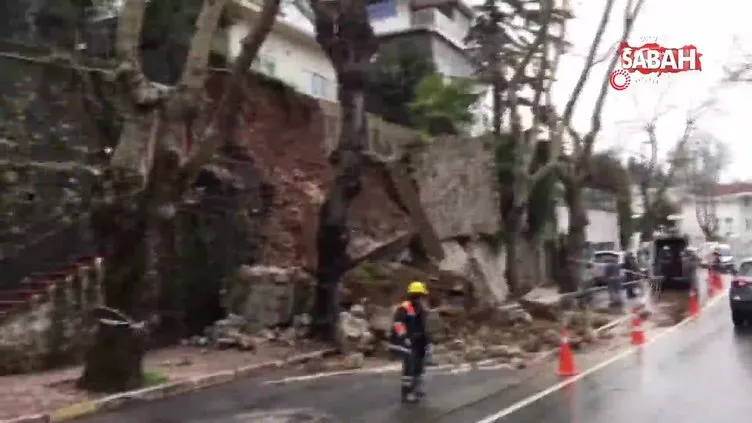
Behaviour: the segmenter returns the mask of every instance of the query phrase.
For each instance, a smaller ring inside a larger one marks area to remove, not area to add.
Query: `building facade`
[[[752,240],[752,183],[746,182],[721,184],[716,187],[713,200],[715,216],[718,220],[718,234],[730,242],[735,240],[745,243]],[[681,220],[680,224],[681,230],[689,236],[694,244],[698,244],[704,241],[704,236],[697,219],[698,209],[702,210],[706,201],[696,199],[690,195],[682,197],[681,206]]]
[[[402,41],[407,41],[430,53],[438,72],[450,77],[472,77],[475,69],[464,49],[464,39],[472,22],[472,10],[459,1],[419,0],[370,0],[368,10],[374,31],[381,41],[382,48],[395,46]],[[280,80],[302,92],[316,98],[337,102],[336,74],[327,56],[321,49],[315,39],[315,30],[311,21],[310,11],[305,10],[305,5],[285,0],[281,6],[275,25],[262,46],[253,68],[258,71]],[[241,40],[249,31],[250,23],[262,8],[258,0],[235,0],[230,9],[231,24],[217,36],[215,50],[223,52],[230,61],[239,54]]]
[[[263,44],[253,65],[254,69],[269,76],[279,79],[299,91],[316,98],[331,101],[337,101],[337,89],[336,74],[328,57],[315,40],[315,34],[313,24],[294,3],[283,2],[275,24]],[[249,0],[236,0],[230,9],[232,23],[217,37],[218,41],[217,49],[224,51],[229,60],[233,60],[239,54],[243,37],[248,33],[251,23],[261,9],[260,3]]]
[[[620,244],[618,215],[616,205],[616,199],[614,195],[605,191],[593,189],[583,188],[583,199],[587,213],[588,223],[585,230],[586,242],[591,246],[594,251],[601,250],[613,250],[618,249]],[[556,207],[557,229],[559,233],[567,233],[569,222],[569,213],[568,209],[565,205],[561,204]]]
[[[465,50],[464,40],[472,23],[473,17],[472,10],[460,0],[370,0],[368,8],[369,14],[374,31],[381,41],[384,49],[401,41],[408,41],[413,44],[420,46],[422,50],[430,53],[438,72],[450,77],[473,77],[475,68]]]

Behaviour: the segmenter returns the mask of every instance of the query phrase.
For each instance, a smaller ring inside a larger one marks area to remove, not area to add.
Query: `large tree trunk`
[[[139,49],[146,4],[144,0],[125,0],[118,21],[116,50],[119,61],[118,82],[122,87],[120,100],[125,122],[100,191],[94,200],[92,223],[105,265],[104,297],[106,306],[99,310],[115,316],[119,319],[102,319],[94,344],[88,354],[85,370],[78,385],[89,390],[113,392],[139,387],[143,377],[142,363],[149,331],[160,324],[159,307],[164,266],[163,259],[174,257],[174,218],[183,196],[189,191],[201,168],[212,159],[222,139],[221,126],[235,116],[241,99],[240,88],[254,57],[273,24],[279,7],[279,0],[266,0],[258,20],[242,42],[242,49],[234,64],[229,83],[204,132],[194,141],[192,124],[200,110],[212,43],[227,0],[205,0],[194,23],[195,29],[177,89],[167,91],[149,82],[141,68]]]
[[[317,274],[318,283],[316,293],[314,311],[317,335],[325,339],[332,339],[339,306],[338,301],[339,285],[344,274],[349,268],[349,259],[347,252],[350,236],[347,221],[349,208],[354,199],[360,194],[362,187],[362,172],[364,143],[368,136],[365,108],[365,92],[361,82],[365,81],[365,75],[357,75],[356,80],[347,82],[356,75],[340,75],[339,99],[342,110],[342,130],[338,148],[333,152],[330,161],[335,171],[334,179],[325,201],[321,206],[317,242],[318,253]]]
[[[317,266],[317,286],[313,312],[314,322],[312,334],[326,340],[333,340],[338,316],[338,295],[341,280],[352,264],[347,252],[350,236],[347,221],[350,205],[360,192],[362,183],[363,151],[368,138],[367,120],[365,106],[365,91],[368,78],[374,66],[371,59],[378,49],[378,42],[369,21],[365,2],[356,0],[338,4],[336,12],[330,9],[330,4],[323,4],[313,0],[311,4],[314,11],[317,41],[330,58],[337,74],[338,84],[338,97],[341,109],[341,127],[339,143],[329,159],[334,172],[334,179],[320,210],[317,244],[318,255]]]
[[[572,184],[565,183],[565,197],[569,212],[569,224],[565,247],[567,260],[566,266],[567,276],[559,285],[560,292],[575,292],[582,284],[584,263],[583,262],[583,253],[586,246],[586,235],[585,230],[588,222],[586,211],[584,207],[581,188]]]
[[[502,124],[503,107],[502,100],[502,95],[506,84],[499,77],[492,83],[492,105],[493,109],[492,114],[492,131],[497,136],[501,136]]]
[[[105,265],[105,275],[103,283],[104,302],[107,307],[118,311],[135,320],[146,318],[143,306],[138,306],[142,301],[144,273],[146,266],[146,243],[143,235],[147,220],[144,210],[136,210],[122,209],[122,203],[108,207],[101,206],[94,212],[92,218]],[[79,381],[79,386],[84,389],[101,392],[117,392],[136,388],[141,386],[143,375],[141,363],[145,350],[143,334],[135,332],[129,325],[111,324],[107,325],[101,324],[97,330],[92,348],[88,351],[84,372]]]
[[[135,114],[125,123],[118,145],[120,158],[134,155],[127,162],[140,163],[147,184],[142,188],[142,178],[115,165],[109,170],[93,203],[92,224],[100,253],[105,262],[104,303],[106,310],[114,310],[132,322],[139,324],[138,328],[122,324],[100,324],[93,346],[87,355],[86,367],[78,386],[93,391],[116,392],[140,386],[142,377],[141,366],[146,347],[147,331],[160,323],[159,302],[162,289],[162,260],[175,254],[164,250],[170,244],[168,240],[174,236],[172,222],[180,189],[176,183],[179,173],[179,159],[168,147],[180,140],[181,134],[177,133],[182,127],[156,108],[149,111]]]
[[[526,293],[527,289],[522,282],[521,273],[521,264],[519,243],[523,235],[522,221],[527,207],[523,206],[513,207],[507,214],[504,219],[506,230],[506,277],[511,297],[518,297]]]
[[[641,241],[644,242],[653,240],[653,235],[656,228],[655,214],[651,207],[646,206],[645,210],[641,218]]]

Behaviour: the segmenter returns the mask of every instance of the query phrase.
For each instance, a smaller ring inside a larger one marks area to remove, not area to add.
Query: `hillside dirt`
[[[310,269],[316,267],[316,235],[320,208],[333,177],[329,159],[323,147],[326,134],[326,118],[315,100],[301,96],[278,82],[255,78],[249,80],[248,88],[253,94],[247,96],[242,110],[244,124],[239,134],[259,167],[266,182],[273,187],[273,206],[262,235],[264,240],[263,260],[265,264],[283,267],[295,266]],[[355,237],[371,244],[382,242],[409,228],[409,217],[393,200],[389,194],[387,177],[379,163],[368,162],[363,177],[363,189],[351,208],[350,226]],[[209,84],[209,92],[216,95],[221,85],[221,78],[215,75]]]

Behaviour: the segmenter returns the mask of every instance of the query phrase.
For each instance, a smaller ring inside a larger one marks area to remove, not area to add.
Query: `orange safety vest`
[[[406,335],[407,331],[407,328],[404,322],[396,321],[393,325],[393,329],[396,335],[400,337]],[[404,301],[398,306],[404,309],[408,316],[413,317],[416,313],[414,307],[410,301]]]

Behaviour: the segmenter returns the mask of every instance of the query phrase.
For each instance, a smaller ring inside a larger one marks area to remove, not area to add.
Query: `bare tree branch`
[[[615,1],[613,0],[607,0],[602,16],[597,29],[582,71],[567,103],[562,118],[565,125],[569,125],[579,98],[589,77],[591,71],[594,64],[597,52],[600,45],[611,15]]]
[[[238,91],[231,88],[240,88],[244,79],[268,33],[271,31],[280,7],[280,0],[265,0],[263,6],[262,10],[254,27],[241,41],[241,51],[234,63],[232,69],[232,76],[234,87],[228,87],[225,91],[226,100],[233,98],[232,91]]]
[[[718,194],[717,189],[723,170],[730,161],[730,154],[727,145],[720,140],[708,133],[700,133],[692,137],[691,144],[686,153],[686,162],[682,166],[685,173],[686,182],[693,197],[696,217],[699,226],[708,240],[712,240],[717,237],[718,226],[717,207]]]
[[[196,147],[183,167],[181,179],[184,183],[192,180],[202,166],[211,159],[221,143],[222,132],[220,127],[235,118],[235,114],[242,99],[242,92],[243,82],[261,46],[274,25],[280,6],[280,0],[265,0],[260,14],[256,23],[242,40],[240,53],[233,64],[229,78],[215,112],[201,137],[197,138]],[[235,134],[224,134],[230,136]]]
[[[612,55],[616,54],[620,42],[617,41],[612,44],[603,52],[599,54],[596,54],[595,58],[593,62],[593,66],[595,66],[606,62],[611,59]],[[588,55],[578,54],[573,54],[574,57],[578,57],[580,58],[587,59]]]
[[[134,68],[140,70],[140,60],[139,47],[145,12],[146,0],[126,0],[123,6],[118,22],[116,37],[116,53],[119,60],[130,62]]]
[[[519,114],[519,102],[518,93],[522,81],[525,76],[525,72],[533,57],[546,43],[552,10],[551,0],[543,0],[542,3],[545,15],[544,20],[537,33],[536,37],[515,69],[512,77],[507,87],[509,107],[510,107],[512,132],[514,137],[518,137],[522,135],[521,122],[521,118]],[[546,56],[547,54],[544,48],[541,56]],[[540,100],[538,95],[538,101],[534,103],[534,108]],[[545,69],[541,71],[545,74]]]
[[[723,69],[725,74],[722,83],[747,83],[752,82],[752,54],[748,53],[743,53],[741,59],[738,60],[736,64],[724,66]],[[739,40],[735,40],[736,49],[741,50],[741,46]]]
[[[189,51],[187,55],[179,85],[186,90],[186,94],[190,97],[194,98],[198,98],[200,93],[204,88],[206,78],[208,74],[209,59],[213,40],[216,35],[216,31],[221,17],[228,0],[206,0],[195,23],[196,30],[192,39]]]
[[[554,58],[551,64],[549,86],[545,93],[545,107],[546,119],[549,126],[550,136],[550,157],[551,161],[545,167],[558,165],[562,149],[562,119],[556,114],[551,88],[556,80],[560,61],[564,52],[564,48],[563,44],[554,44]],[[566,29],[567,19],[560,21],[560,33],[559,38],[564,40],[566,33]],[[538,180],[542,178],[549,169],[542,169],[532,176],[533,183],[537,183]],[[571,5],[570,0],[563,0],[563,10],[569,11]],[[571,127],[567,122],[566,126],[571,132]]]
[[[617,63],[619,55],[615,55],[612,59],[603,77],[599,94],[591,116],[591,129],[585,136],[583,150],[581,154],[579,162],[580,166],[585,166],[587,161],[592,154],[592,152],[595,140],[602,126],[601,115],[609,89],[609,82],[611,74]],[[633,0],[628,0],[624,14],[624,25],[621,37],[621,42],[626,42],[629,38],[635,22],[640,12],[645,0],[636,0],[636,5]]]
[[[537,77],[537,90],[533,100],[533,119],[528,138],[526,143],[530,149],[526,152],[528,156],[523,156],[525,169],[530,169],[537,152],[540,141],[539,132],[539,128],[543,122],[540,111],[545,107],[541,103],[545,93],[550,93],[553,82],[553,76],[560,60],[562,49],[558,46],[554,46],[554,57],[553,62],[554,66],[552,68],[548,57],[549,47],[549,39],[548,35],[553,4],[546,2],[545,10],[546,12],[545,28],[541,28],[546,36],[542,44],[542,54]],[[527,175],[530,179],[531,186],[535,186],[536,184],[553,170],[558,163],[558,147],[554,146],[552,140],[549,140],[549,156],[546,164],[542,166],[531,175]],[[546,79],[550,81],[546,85]]]
[[[149,127],[145,128],[142,113],[138,110],[139,106],[152,105],[161,100],[163,94],[148,81],[141,68],[139,48],[146,4],[145,0],[127,0],[121,12],[117,29],[116,50],[119,63],[117,73],[124,86],[127,96],[134,104],[123,104],[123,128],[110,162],[110,168],[122,177],[132,179],[136,191],[144,188],[148,182],[153,163],[156,138],[152,135],[159,133],[159,124],[156,116],[149,121]]]
[[[141,66],[139,49],[146,4],[146,0],[126,0],[120,15],[116,35],[116,53],[119,63],[118,74],[122,79],[133,102],[143,106],[154,105],[163,98],[163,92],[149,82],[144,74]]]

